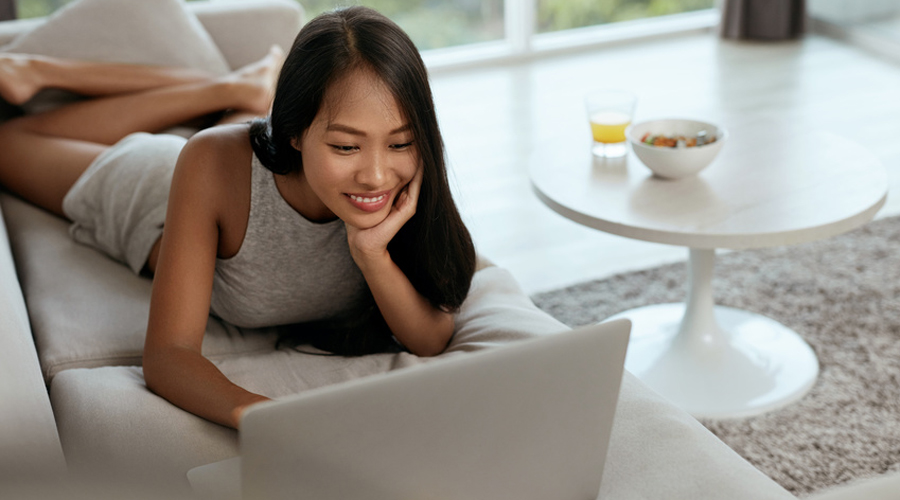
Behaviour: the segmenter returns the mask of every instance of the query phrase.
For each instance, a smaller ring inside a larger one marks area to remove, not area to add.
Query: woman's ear
[[[290,143],[295,150],[300,151],[301,151],[301,142],[300,137],[295,137],[290,138]]]

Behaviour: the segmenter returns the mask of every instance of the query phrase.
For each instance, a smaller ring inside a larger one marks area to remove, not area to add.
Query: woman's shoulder
[[[249,194],[251,179],[251,169],[252,149],[250,145],[247,125],[222,125],[203,130],[192,136],[184,147],[179,158],[173,185],[173,192],[184,192],[194,199],[204,199],[208,201],[227,200]],[[214,203],[226,210],[228,203]]]
[[[186,153],[197,158],[226,166],[242,162],[248,165],[252,154],[252,149],[249,139],[249,124],[235,124],[233,125],[222,125],[205,129],[193,135],[188,141],[185,147]]]
[[[202,130],[192,136],[182,150],[179,160],[179,169],[187,171],[182,174],[220,186],[231,185],[245,177],[249,182],[252,153],[252,148],[249,141],[248,125],[244,124],[217,126]]]

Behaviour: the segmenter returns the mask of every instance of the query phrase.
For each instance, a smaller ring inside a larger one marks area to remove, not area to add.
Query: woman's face
[[[294,147],[301,151],[303,162],[301,180],[317,200],[308,200],[316,205],[313,214],[337,216],[348,224],[361,229],[373,227],[383,221],[390,212],[396,197],[414,176],[420,163],[410,126],[401,112],[393,95],[379,78],[370,72],[361,70],[352,72],[331,86],[324,98],[322,107],[310,126],[299,139],[293,141]]]

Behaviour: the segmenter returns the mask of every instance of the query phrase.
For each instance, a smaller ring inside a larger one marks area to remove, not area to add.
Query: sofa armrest
[[[272,44],[278,44],[287,51],[291,46],[304,20],[304,12],[300,4],[292,0],[219,0],[215,1],[193,2],[186,4],[189,10],[193,12],[212,38],[233,70],[260,59],[265,55]]]
[[[27,311],[14,264],[2,212],[0,207],[0,402],[0,484],[10,479],[57,477],[65,473],[65,462],[48,393],[44,383],[32,335]],[[9,195],[0,193],[0,199]]]
[[[304,20],[304,13],[300,4],[292,0],[218,0],[212,1],[191,2],[186,4],[189,11],[193,12],[212,38],[232,68],[238,68],[259,59],[265,55],[272,44],[280,44],[285,50],[289,49]],[[20,35],[29,32],[44,23],[47,18],[35,18],[0,22],[0,46],[6,45]]]

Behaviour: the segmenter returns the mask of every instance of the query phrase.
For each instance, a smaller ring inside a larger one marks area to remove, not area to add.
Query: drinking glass
[[[633,94],[622,90],[596,90],[586,94],[585,103],[594,141],[592,151],[595,156],[603,158],[615,158],[624,156],[627,152],[625,130],[631,123],[637,99]]]

